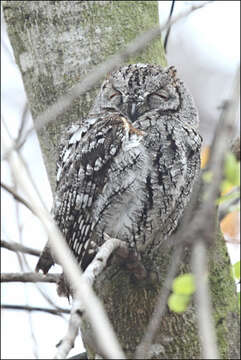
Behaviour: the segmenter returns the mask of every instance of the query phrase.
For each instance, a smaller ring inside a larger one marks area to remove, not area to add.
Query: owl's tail
[[[42,270],[44,274],[48,273],[48,272],[51,267],[51,266],[55,264],[54,258],[52,257],[51,252],[49,245],[49,242],[47,242],[41,254],[37,264],[35,268],[35,271],[38,272],[41,270]]]

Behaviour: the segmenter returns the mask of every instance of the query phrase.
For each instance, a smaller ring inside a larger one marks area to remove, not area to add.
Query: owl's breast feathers
[[[75,125],[67,132],[65,140],[61,142],[57,167],[57,181],[53,215],[68,244],[82,268],[86,268],[103,242],[103,233],[126,242],[138,252],[140,249],[149,253],[149,249],[160,245],[176,228],[191,194],[193,185],[198,176],[200,168],[200,153],[201,141],[198,132],[198,115],[191,95],[181,80],[177,78],[175,69],[172,67],[165,69],[157,65],[143,64],[131,64],[114,71],[103,83],[90,114],[81,125]],[[54,261],[47,245],[37,265],[37,270],[41,269],[46,273]]]

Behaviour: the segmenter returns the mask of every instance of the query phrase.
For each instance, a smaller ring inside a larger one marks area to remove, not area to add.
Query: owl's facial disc
[[[162,114],[165,112],[178,110],[180,103],[180,93],[178,90],[178,81],[170,69],[163,69],[159,66],[138,64],[135,64],[123,67],[118,70],[113,72],[104,82],[99,95],[94,106],[93,111],[98,112],[107,110],[120,112],[127,117],[133,122],[137,120],[141,116],[152,111],[156,111]]]

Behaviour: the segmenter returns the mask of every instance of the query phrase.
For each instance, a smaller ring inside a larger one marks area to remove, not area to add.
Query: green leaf
[[[228,152],[226,156],[224,170],[225,175],[226,179],[227,180],[234,186],[239,186],[240,184],[240,164],[236,159],[233,153],[229,152]]]
[[[240,261],[239,261],[237,262],[233,265],[233,267],[234,275],[236,279],[240,279]]]
[[[228,193],[220,197],[216,200],[216,204],[219,205],[222,203],[226,201],[230,201],[236,198],[238,199],[240,196],[240,191],[236,190],[238,191],[231,192],[233,193]],[[222,186],[221,184],[221,188],[222,190]],[[224,191],[223,189],[222,191]]]
[[[228,180],[225,178],[221,183],[220,189],[222,193],[226,193],[230,191],[233,187],[233,183],[232,183]]]
[[[185,274],[181,275],[174,279],[172,287],[174,293],[184,295],[190,295],[194,293],[195,291],[195,287],[194,276],[190,273]]]
[[[168,306],[170,310],[175,312],[180,313],[184,312],[186,310],[190,300],[190,296],[186,295],[176,294],[177,293],[173,293],[169,296],[168,301]]]

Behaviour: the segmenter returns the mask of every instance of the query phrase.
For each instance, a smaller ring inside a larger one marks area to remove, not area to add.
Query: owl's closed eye
[[[103,83],[100,93],[96,100],[93,111],[97,113],[107,109],[120,112],[127,117],[133,122],[137,120],[141,116],[153,110],[170,111],[177,110],[180,103],[179,93],[174,85],[173,74],[169,69],[163,71],[159,66],[159,72],[155,67],[147,69],[139,64],[134,71],[128,67],[122,68],[121,72],[116,72]]]

